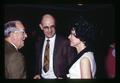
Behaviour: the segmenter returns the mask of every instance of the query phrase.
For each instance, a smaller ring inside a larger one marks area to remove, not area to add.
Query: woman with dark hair
[[[71,28],[72,28],[71,31],[70,35],[68,37],[69,41],[70,39],[70,44],[71,46],[76,48],[77,52],[77,55],[73,62],[72,62],[69,70],[69,74],[67,74],[67,77],[71,79],[93,79],[95,78],[96,68],[96,62],[95,62],[93,49],[90,47],[92,47],[92,43],[95,38],[95,27],[91,24],[89,24],[83,17],[79,17],[81,18],[78,18],[77,22],[74,23]]]

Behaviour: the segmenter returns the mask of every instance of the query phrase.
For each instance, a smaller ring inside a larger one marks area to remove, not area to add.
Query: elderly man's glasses
[[[19,29],[13,32],[16,33],[22,33],[22,35],[26,35],[26,33],[24,29]]]
[[[15,33],[20,32],[25,33],[25,30],[21,29],[17,29],[19,30],[14,31]]]
[[[21,32],[24,34],[26,34],[25,30],[23,29],[18,29],[14,27],[11,27],[7,28],[4,32],[5,35],[7,35],[12,32],[16,33]]]

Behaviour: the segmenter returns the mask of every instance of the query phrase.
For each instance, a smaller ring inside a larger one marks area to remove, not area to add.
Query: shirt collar
[[[15,46],[16,45],[11,42],[10,43],[16,48],[17,51],[17,47]]]

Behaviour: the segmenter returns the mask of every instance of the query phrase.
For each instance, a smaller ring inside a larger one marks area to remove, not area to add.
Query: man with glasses
[[[5,44],[5,78],[8,79],[25,79],[26,77],[26,73],[25,64],[24,57],[19,51],[19,49],[23,47],[24,45],[24,41],[26,37],[27,39],[27,33],[26,35],[24,26],[21,21],[17,20],[13,21],[10,21],[6,23],[5,22],[4,28]]]
[[[39,25],[40,28],[43,32],[45,36],[44,38],[39,38],[39,40],[36,45],[36,52],[37,58],[36,63],[37,61],[36,66],[36,74],[34,78],[35,79],[58,79],[67,78],[66,75],[68,72],[68,68],[70,59],[69,59],[71,56],[73,52],[72,52],[70,47],[69,45],[69,41],[63,37],[57,35],[56,32],[56,23],[55,19],[52,15],[48,14],[44,14],[46,15],[43,15],[42,19]],[[49,58],[48,56],[49,61],[47,63],[47,67],[50,67],[48,68],[47,68],[47,72],[44,68],[45,60],[44,62],[46,51],[45,53],[46,46],[49,42]]]

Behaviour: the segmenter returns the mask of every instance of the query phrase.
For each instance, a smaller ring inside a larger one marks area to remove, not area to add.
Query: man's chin
[[[24,45],[23,43],[20,47],[19,45],[19,49],[21,49]]]
[[[46,37],[51,38],[55,35],[50,36],[52,35]]]

